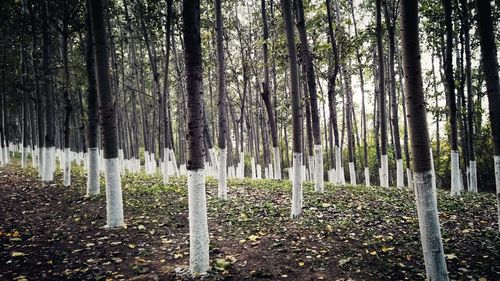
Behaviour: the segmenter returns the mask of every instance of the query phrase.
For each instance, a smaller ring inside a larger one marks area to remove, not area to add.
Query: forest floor
[[[327,185],[324,194],[315,194],[310,183],[304,185],[304,217],[298,220],[290,220],[291,185],[289,181],[257,180],[229,180],[230,200],[222,202],[216,199],[217,188],[215,180],[207,180],[211,270],[202,280],[425,280],[425,274],[413,193],[406,190],[384,189],[377,187]],[[69,189],[62,186],[59,172],[53,185],[41,183],[34,170],[21,170],[19,166],[0,167],[0,280],[189,280],[188,265],[189,260],[187,191],[185,178],[174,178],[168,186],[161,185],[161,178],[142,175],[127,175],[123,177],[124,201],[126,228],[109,230],[104,228],[106,211],[104,189],[101,196],[91,199],[83,197],[86,179],[80,168],[73,169],[73,185]],[[493,194],[465,194],[459,198],[451,198],[447,192],[438,191],[438,200],[444,247],[450,278],[454,280],[500,280],[500,236],[497,231],[495,198]]]

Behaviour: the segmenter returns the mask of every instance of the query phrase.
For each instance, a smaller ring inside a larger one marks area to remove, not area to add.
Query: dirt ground
[[[216,181],[208,179],[207,184],[211,271],[201,280],[425,280],[425,275],[413,194],[405,190],[327,185],[325,194],[314,194],[310,184],[305,184],[304,203],[304,217],[298,220],[290,219],[291,184],[287,181],[257,180],[230,180],[230,200],[220,202],[216,197]],[[188,271],[189,250],[188,237],[187,192],[185,178],[174,178],[168,186],[161,185],[161,176],[127,175],[123,177],[124,201],[126,228],[106,229],[104,188],[100,197],[84,199],[85,175],[78,167],[73,170],[73,187],[62,187],[60,173],[53,184],[41,183],[34,170],[23,171],[17,166],[0,167],[0,280],[191,280]],[[443,239],[450,280],[500,280],[500,236],[497,231],[495,198],[493,194],[466,194],[458,199],[439,191],[438,198]]]

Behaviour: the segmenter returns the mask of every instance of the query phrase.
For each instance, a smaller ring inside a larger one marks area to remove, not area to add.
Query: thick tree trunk
[[[201,48],[200,25],[200,4],[199,0],[183,0],[183,29],[185,49],[186,84],[188,103],[188,121],[189,123],[187,135],[188,154],[187,156],[189,211],[190,241],[190,270],[192,274],[196,274],[205,273],[209,268],[209,240],[207,220],[204,168],[203,160],[205,152],[203,146],[204,137],[203,130],[203,79]]]
[[[292,209],[291,214],[292,218],[296,218],[302,216],[302,155],[303,155],[301,142],[302,136],[302,118],[300,108],[300,101],[299,84],[297,64],[297,53],[294,34],[292,13],[291,0],[281,0],[284,26],[286,36],[290,74],[290,83],[292,111],[293,143],[293,161],[292,176],[293,180],[292,195]]]
[[[448,276],[441,237],[435,190],[431,182],[431,172],[430,143],[426,117],[425,102],[420,61],[420,56],[418,24],[418,1],[402,0],[401,7],[402,42],[406,97],[413,160],[414,180],[417,209],[419,221],[421,239],[427,276],[427,280],[448,280]]]
[[[498,110],[500,107],[500,83],[498,71],[499,68],[497,55],[492,17],[491,12],[491,6],[489,1],[476,0],[478,27],[481,50],[481,59],[486,80],[486,85],[489,104],[489,111],[494,147],[494,163],[496,190],[496,194],[498,211],[498,229],[500,232],[500,111]]]
[[[118,158],[118,148],[117,137],[116,116],[111,93],[108,58],[108,52],[106,44],[106,30],[104,20],[104,9],[101,1],[97,0],[90,0],[90,13],[93,37],[94,49],[94,55],[96,67],[96,74],[100,104],[100,114],[102,122],[102,128],[103,152],[106,184],[107,222],[107,226],[112,228],[122,226],[124,223],[122,194],[120,174]]]

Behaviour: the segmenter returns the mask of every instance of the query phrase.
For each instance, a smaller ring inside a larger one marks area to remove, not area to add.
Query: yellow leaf
[[[331,204],[327,203],[323,203],[320,205],[324,208],[327,208],[331,206]]]
[[[484,277],[481,277],[477,280],[480,281],[486,281],[488,280]]]
[[[382,252],[386,252],[394,250],[394,247],[388,247],[384,246],[381,248]]]
[[[256,235],[255,235],[251,235],[247,238],[251,241],[255,241],[260,237]]]
[[[11,255],[11,257],[16,257],[25,256],[25,254],[21,252],[12,252]]]
[[[466,233],[468,233],[472,231],[469,229],[465,229],[460,232],[465,234]]]
[[[128,244],[128,246],[129,248],[133,249],[137,246],[134,244]]]
[[[300,262],[297,264],[301,267],[302,267],[306,264],[304,262]]]
[[[376,251],[372,251],[371,250],[370,255],[374,256],[378,253]]]
[[[326,227],[325,228],[328,233],[334,232],[333,231],[333,227],[330,225],[326,225]]]
[[[18,231],[14,231],[12,234],[12,237],[19,237],[20,235]]]
[[[455,254],[451,253],[453,254],[449,254],[445,255],[446,259],[450,259],[449,260],[453,259],[457,259],[458,258]]]

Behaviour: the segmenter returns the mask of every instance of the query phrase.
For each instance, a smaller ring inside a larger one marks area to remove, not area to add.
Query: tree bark
[[[413,159],[414,181],[416,192],[416,199],[422,245],[427,276],[427,280],[448,280],[448,276],[441,237],[435,190],[431,182],[431,170],[430,143],[426,117],[425,100],[423,93],[423,85],[420,61],[420,56],[418,20],[418,1],[402,0],[401,6],[402,44],[405,81],[406,100],[408,111],[408,118]]]
[[[201,48],[200,25],[200,0],[184,0],[182,16],[183,18],[183,31],[185,46],[185,53],[186,85],[188,104],[187,158],[188,180],[189,214],[190,236],[190,270],[192,274],[196,274],[205,273],[209,268],[209,241],[207,219],[205,186],[204,173],[204,158],[203,107],[203,78]]]
[[[381,0],[376,0],[376,30],[377,44],[378,66],[378,80],[379,102],[378,102],[380,114],[380,135],[381,157],[381,175],[380,177],[381,181],[380,183],[382,187],[388,187],[389,185],[388,165],[387,154],[387,131],[386,108],[385,83],[385,79],[383,47],[382,33],[381,10]]]
[[[96,74],[100,104],[100,112],[102,127],[103,154],[105,161],[106,196],[107,208],[107,226],[112,228],[124,225],[122,193],[118,157],[117,129],[116,124],[116,116],[111,94],[109,70],[108,52],[106,44],[106,32],[104,20],[104,9],[101,1],[97,0],[90,0],[90,13],[93,37],[94,49],[94,55],[96,67]]]
[[[489,1],[476,0],[478,32],[479,33],[481,52],[481,60],[483,65],[483,69],[486,79],[486,86],[489,104],[489,113],[493,139],[494,151],[494,162],[497,204],[498,210],[498,229],[500,233],[500,111],[498,110],[500,107],[500,84],[498,70],[499,69],[495,42],[495,38],[491,10],[491,6]]]
[[[297,64],[297,53],[294,34],[292,12],[290,0],[281,0],[284,25],[285,32],[287,43],[288,57],[290,73],[290,87],[292,110],[293,143],[293,164],[292,173],[293,177],[292,198],[292,218],[296,218],[302,216],[302,175],[301,171],[302,161],[302,147],[301,143],[302,135],[302,118],[300,108],[300,103],[299,82]]]

